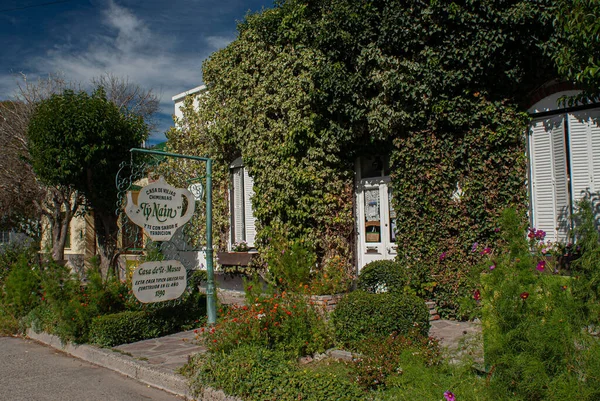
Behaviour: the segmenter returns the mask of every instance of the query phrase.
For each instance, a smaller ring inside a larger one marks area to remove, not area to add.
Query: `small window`
[[[364,193],[365,209],[365,234],[366,242],[373,243],[377,243],[381,242],[380,206],[379,188],[366,190]]]

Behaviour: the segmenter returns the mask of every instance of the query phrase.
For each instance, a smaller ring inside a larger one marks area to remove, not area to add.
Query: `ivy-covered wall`
[[[204,62],[203,78],[208,90],[196,111],[189,105],[184,114],[183,130],[168,133],[170,149],[214,157],[218,184],[217,227],[223,249],[227,235],[227,166],[240,155],[255,182],[254,213],[258,220],[258,244],[265,251],[274,237],[298,238],[313,245],[322,269],[332,261],[351,272],[354,268],[354,163],[357,157],[371,151],[391,155],[394,200],[398,218],[398,260],[410,268],[419,284],[433,290],[432,295],[453,308],[458,295],[467,291],[463,278],[469,271],[472,243],[489,244],[494,240],[495,219],[506,206],[515,206],[523,214],[526,209],[526,167],[525,138],[528,120],[523,105],[531,91],[557,75],[549,52],[556,40],[551,23],[556,1],[474,0],[455,1],[379,0],[364,2],[343,0],[277,1],[275,8],[247,16],[239,26],[237,39]]]

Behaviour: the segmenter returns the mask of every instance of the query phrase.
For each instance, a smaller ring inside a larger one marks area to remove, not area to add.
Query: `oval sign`
[[[165,261],[146,262],[142,264],[133,272],[132,281],[132,289],[135,296],[142,303],[160,302],[179,298],[185,290],[187,285],[187,272],[182,263],[176,260],[167,260]]]
[[[127,195],[127,203],[125,211],[130,220],[139,226],[143,228],[145,233],[154,241],[169,241],[177,229],[187,223],[193,216],[195,209],[195,199],[193,194],[187,189],[179,189],[172,186],[165,182],[164,178],[160,177],[157,181],[141,189],[138,196],[137,205],[133,202],[132,192],[130,190]],[[184,212],[184,197],[187,201],[187,206]]]

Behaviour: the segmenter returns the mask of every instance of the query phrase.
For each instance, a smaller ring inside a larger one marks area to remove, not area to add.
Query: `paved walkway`
[[[184,397],[190,397],[185,381],[178,371],[188,360],[191,355],[206,351],[195,342],[195,330],[191,330],[167,336],[118,346],[111,349],[104,349],[87,345],[76,346],[68,345],[64,347],[57,338],[43,334],[36,334],[30,331],[28,335],[34,339],[101,366],[107,367],[151,385]],[[430,335],[440,340],[440,344],[445,347],[451,360],[456,360],[461,355],[468,353],[473,354],[476,361],[481,358],[480,342],[474,341],[469,344],[469,338],[476,338],[481,330],[479,324],[470,322],[460,322],[444,320],[431,321]],[[219,296],[221,303],[243,303],[243,298],[236,294],[220,292]],[[211,392],[202,396],[202,400],[224,400],[224,394],[217,392]]]

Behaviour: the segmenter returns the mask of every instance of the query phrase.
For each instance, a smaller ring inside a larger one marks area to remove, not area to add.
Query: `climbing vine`
[[[453,1],[381,0],[362,2],[347,0],[325,0],[309,2],[290,0],[276,3],[275,8],[249,15],[238,27],[238,39],[211,56],[203,65],[203,78],[208,88],[196,110],[188,104],[181,130],[173,130],[168,139],[174,148],[194,147],[219,161],[220,214],[227,216],[227,166],[240,155],[254,182],[253,210],[256,218],[259,250],[267,250],[272,238],[300,239],[312,245],[322,270],[332,261],[351,272],[355,263],[353,201],[354,161],[368,152],[391,154],[393,195],[397,217],[398,262],[412,269],[414,287],[440,300],[450,310],[456,307],[452,298],[464,291],[462,278],[472,262],[470,252],[473,243],[493,243],[495,220],[505,206],[515,206],[522,214],[526,209],[526,100],[532,91],[558,74],[547,52],[555,38],[551,22],[555,8],[553,0],[526,1],[472,0]],[[224,239],[229,228],[226,218],[221,216],[218,230]]]

